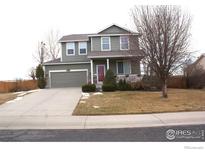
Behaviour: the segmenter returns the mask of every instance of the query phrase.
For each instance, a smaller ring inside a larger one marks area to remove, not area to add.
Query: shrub
[[[44,77],[44,71],[42,67],[43,66],[39,64],[36,69],[36,77],[38,81],[38,86],[40,89],[44,89],[46,85],[46,81]]]
[[[187,84],[189,88],[200,89],[204,88],[205,86],[205,70],[203,70],[203,69],[199,67],[200,68],[196,67],[198,68],[195,68],[191,74],[187,76]]]
[[[37,80],[38,87],[41,89],[44,89],[46,85],[46,81],[45,78],[41,78]]]
[[[120,79],[118,85],[118,90],[124,91],[128,90],[132,90],[132,88],[130,84],[126,82],[125,78],[124,80]]]
[[[116,86],[116,79],[113,72],[111,71],[113,70],[107,70],[103,83],[104,84],[111,84]]]
[[[104,81],[103,80],[102,90],[105,91],[115,91],[117,86],[116,85],[116,77],[115,77],[113,72],[111,71],[113,70],[107,70]]]
[[[161,89],[161,83],[159,79],[155,76],[145,76],[147,75],[143,76],[142,81],[144,90],[149,90],[154,91],[152,90],[157,90]]]
[[[102,86],[102,90],[106,92],[116,91],[114,90],[116,90],[116,85],[110,84],[103,84]]]
[[[145,88],[145,86],[142,81],[138,81],[132,84],[133,91],[134,90],[144,90]]]
[[[82,91],[85,92],[95,92],[96,90],[96,85],[94,84],[86,84],[82,86]]]

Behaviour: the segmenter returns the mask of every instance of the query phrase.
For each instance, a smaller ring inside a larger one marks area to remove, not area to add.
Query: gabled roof
[[[104,34],[104,32],[112,28],[114,28],[114,27],[119,29],[121,33],[136,33],[128,29],[123,27],[116,24],[111,24],[113,25],[110,25],[97,33],[98,34]]]
[[[191,73],[192,72],[194,68],[196,68],[198,63],[200,62],[203,57],[205,57],[205,53],[203,54],[199,57],[198,58],[196,61],[189,65],[187,67],[185,70],[187,72]]]
[[[127,29],[127,28],[122,27],[115,24],[113,24],[105,28],[97,33],[93,34],[74,34],[63,36],[59,41],[60,43],[64,42],[68,42],[83,41],[88,41],[89,39],[89,37],[95,36],[99,36],[114,35],[112,36],[117,35],[115,36],[124,35],[139,35],[139,33],[135,32],[132,31]],[[111,30],[116,30],[114,31]]]
[[[72,35],[67,35],[62,37],[59,41],[60,42],[68,42],[83,41],[88,41],[89,40],[88,35],[90,34],[70,34]]]

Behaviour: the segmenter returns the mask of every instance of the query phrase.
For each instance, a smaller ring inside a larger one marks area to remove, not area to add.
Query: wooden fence
[[[169,78],[168,83],[168,88],[177,88],[186,89],[187,87],[187,81],[186,77],[182,76],[173,76]]]
[[[37,83],[37,81],[35,80],[18,80],[16,81],[0,81],[0,93],[10,92],[23,91],[31,90],[36,89],[38,88]]]

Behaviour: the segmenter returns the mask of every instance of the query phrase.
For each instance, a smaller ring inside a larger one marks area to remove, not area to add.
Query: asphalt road
[[[162,127],[131,128],[109,129],[89,129],[55,130],[0,130],[0,141],[4,142],[15,141],[25,142],[30,141],[30,142],[45,141],[50,142],[54,141],[58,141],[65,142],[63,141],[84,142],[100,142],[98,141],[104,142],[108,141],[113,142],[128,142],[128,141],[132,142],[136,141],[147,142],[149,141],[154,142],[160,141],[167,142],[182,142],[180,141],[187,142],[204,142],[205,140],[204,136],[205,128],[205,124],[203,125],[194,125],[184,126]]]

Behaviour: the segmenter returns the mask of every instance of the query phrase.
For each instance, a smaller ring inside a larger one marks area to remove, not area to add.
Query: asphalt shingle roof
[[[72,35],[67,35],[62,37],[59,41],[60,42],[76,41],[88,41],[89,40],[88,35],[90,34],[70,34]]]

